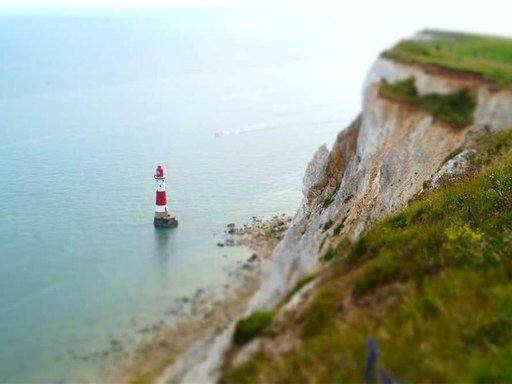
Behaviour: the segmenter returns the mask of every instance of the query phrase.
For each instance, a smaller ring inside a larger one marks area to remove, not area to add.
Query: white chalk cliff
[[[253,298],[245,315],[255,311],[272,309],[293,286],[302,275],[312,272],[318,267],[320,258],[334,242],[333,228],[342,228],[341,232],[354,241],[379,219],[405,206],[442,167],[451,152],[473,138],[486,132],[512,128],[512,93],[508,91],[493,91],[488,83],[472,75],[402,63],[380,57],[373,65],[364,83],[362,112],[349,127],[340,132],[330,152],[325,146],[320,147],[308,166],[304,177],[303,200],[285,237],[274,251],[272,261],[266,266],[261,286]],[[444,122],[437,121],[429,114],[402,103],[379,97],[379,87],[383,79],[390,83],[413,77],[419,93],[449,93],[467,88],[475,95],[477,103],[473,125],[464,129],[454,129]],[[228,348],[234,327],[230,325],[219,338],[202,344],[204,359],[191,359],[191,365],[178,381],[184,382],[215,381],[215,372],[222,359],[222,353]],[[463,154],[451,162],[463,161]]]
[[[489,85],[476,77],[453,72],[428,70],[420,66],[404,64],[380,57],[372,67],[365,81],[362,113],[352,124],[340,133],[330,153],[326,154],[325,147],[321,147],[308,166],[304,179],[304,197],[292,224],[285,237],[275,250],[272,261],[265,272],[261,287],[251,302],[250,311],[272,308],[286,292],[291,289],[299,277],[314,270],[322,254],[329,245],[333,227],[342,222],[344,226],[342,232],[355,240],[377,220],[403,207],[418,193],[422,191],[424,182],[429,180],[442,166],[449,153],[473,137],[490,131],[495,132],[512,127],[512,93],[508,91],[493,92]],[[474,116],[474,125],[462,130],[454,130],[447,124],[436,120],[426,112],[416,110],[409,106],[379,97],[378,90],[382,79],[390,83],[413,77],[419,93],[449,93],[467,88],[476,95],[477,104]],[[323,227],[330,221],[334,223],[329,230],[323,232]]]

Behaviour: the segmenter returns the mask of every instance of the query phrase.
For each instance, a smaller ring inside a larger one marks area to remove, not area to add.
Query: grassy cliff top
[[[404,62],[437,66],[445,69],[459,71],[477,75],[490,82],[498,89],[512,88],[512,39],[492,36],[462,34],[437,31],[424,31],[415,38],[403,40],[393,47],[383,52],[382,56],[388,58]]]

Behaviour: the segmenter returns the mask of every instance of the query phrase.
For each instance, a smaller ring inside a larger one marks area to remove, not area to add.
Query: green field
[[[407,208],[383,220],[353,245],[346,242],[331,251],[330,262],[326,263],[315,297],[293,323],[265,322],[265,337],[275,337],[292,329],[298,340],[290,350],[277,356],[262,351],[235,369],[225,369],[222,381],[229,383],[306,382],[331,383],[371,382],[363,374],[368,353],[367,340],[371,337],[378,342],[379,358],[374,374],[387,372],[400,382],[451,383],[473,382],[482,383],[512,382],[512,239],[512,132],[484,137],[475,147],[478,152],[472,157],[470,168],[464,176],[454,180],[445,180],[439,189],[421,196]]]
[[[412,62],[436,66],[447,69],[475,74],[490,82],[497,89],[510,89],[512,85],[512,39],[499,37],[463,34],[433,31],[425,31],[429,39],[409,39],[403,40],[390,49],[383,52],[382,56],[404,62]]]

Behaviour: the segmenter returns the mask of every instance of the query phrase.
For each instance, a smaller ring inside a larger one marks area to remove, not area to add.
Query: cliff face
[[[448,60],[454,46],[444,47],[445,42],[435,42],[423,50],[400,51],[404,56],[413,55],[419,61],[395,60],[380,56],[373,65],[364,83],[362,112],[347,128],[341,131],[330,151],[324,146],[320,147],[307,167],[303,184],[303,200],[284,239],[276,247],[271,261],[265,267],[261,286],[249,304],[246,315],[263,310],[274,310],[282,298],[291,291],[301,276],[313,272],[322,265],[321,259],[345,239],[356,240],[370,230],[371,226],[385,216],[404,207],[426,187],[438,185],[442,175],[462,170],[472,150],[465,150],[458,154],[453,151],[470,144],[482,135],[512,128],[512,93],[509,86],[501,89],[488,79],[496,74],[491,64],[480,75],[472,70],[481,64],[475,57],[474,44],[484,44],[488,53],[495,43],[502,51],[503,41],[487,38],[481,42],[477,36],[454,48],[453,55],[465,55],[465,67],[460,70],[452,69],[460,62],[457,56],[454,61]],[[454,128],[413,104],[380,96],[379,90],[383,83],[391,84],[414,78],[417,95],[447,95],[466,89],[476,102],[471,125],[463,128]],[[221,334],[199,343],[179,362],[181,372],[174,381],[191,382],[203,382],[214,381],[225,352],[229,349],[235,327],[234,321]],[[257,350],[254,343],[246,346],[239,355],[249,355]],[[505,84],[512,81],[507,70],[498,73]],[[424,62],[437,57],[438,66]],[[502,69],[504,64],[498,61],[497,65]],[[461,49],[470,45],[471,50]],[[307,286],[314,289],[314,283]]]
[[[484,133],[512,128],[512,93],[506,90],[494,92],[490,84],[473,75],[412,64],[405,64],[380,57],[371,68],[364,85],[362,113],[351,125],[339,134],[330,152],[324,147],[320,147],[309,165],[304,176],[303,201],[286,236],[276,249],[271,263],[267,266],[261,288],[252,300],[249,311],[273,308],[283,295],[291,289],[299,277],[314,270],[321,255],[333,246],[331,238],[335,229],[353,239],[357,238],[379,219],[403,207],[417,194],[423,190],[423,186],[441,167],[450,153],[463,144]],[[415,109],[409,105],[379,97],[379,87],[383,80],[392,83],[413,77],[419,94],[437,93],[445,95],[465,88],[475,95],[477,104],[474,114],[474,124],[464,129],[455,129],[441,121],[437,121],[428,113]]]

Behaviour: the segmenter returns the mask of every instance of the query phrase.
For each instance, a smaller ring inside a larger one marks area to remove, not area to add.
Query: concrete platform
[[[160,228],[173,228],[178,226],[178,222],[176,218],[172,216],[167,216],[169,217],[155,218],[154,221],[154,226]]]

